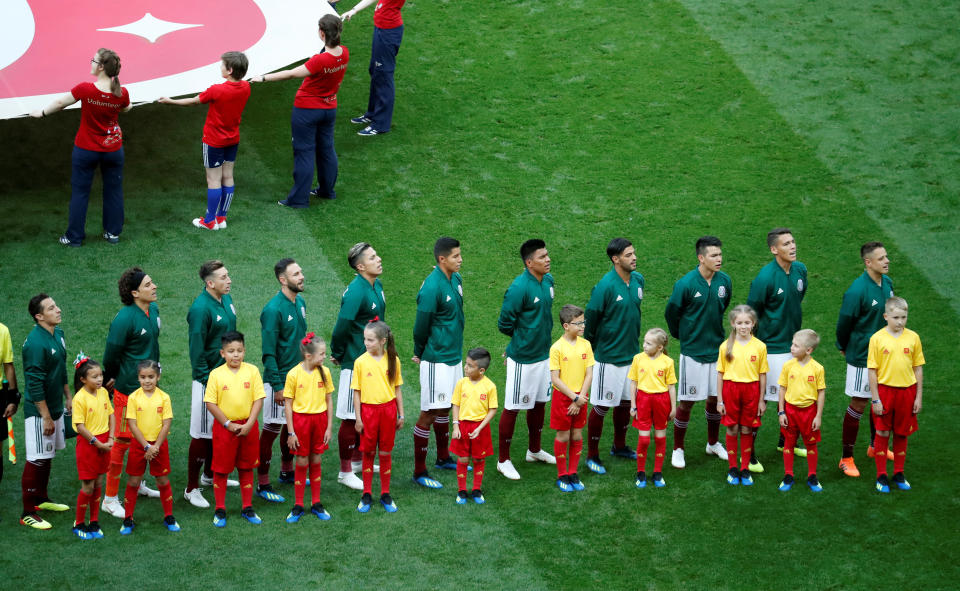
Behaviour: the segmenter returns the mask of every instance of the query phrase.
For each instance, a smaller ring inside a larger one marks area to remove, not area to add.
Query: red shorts
[[[915,402],[917,390],[916,384],[906,387],[895,387],[878,384],[878,394],[884,409],[884,415],[873,415],[874,425],[878,431],[892,431],[895,435],[908,436],[914,433],[918,427],[917,415],[913,413],[913,407]]]
[[[493,447],[491,434],[491,430],[488,424],[481,429],[475,439],[470,439],[469,435],[475,431],[482,421],[460,421],[459,425],[461,438],[450,440],[449,449],[455,455],[462,458],[484,458],[493,455]]]
[[[394,446],[397,420],[397,410],[396,399],[382,404],[371,404],[361,403],[361,419],[363,426],[359,448],[361,452],[375,452],[378,448],[382,452],[391,452]]]
[[[567,415],[570,406],[575,402],[567,396],[554,388],[551,402],[550,421],[549,425],[551,429],[562,431],[566,431],[574,428],[581,429],[586,425],[588,413],[588,405],[584,404],[580,409],[578,413],[574,415]]]
[[[257,421],[253,418],[254,422],[250,431],[246,436],[242,437],[230,432],[217,421],[213,422],[212,434],[213,456],[211,467],[215,473],[228,474],[232,473],[234,469],[250,470],[259,466],[259,430]],[[232,420],[232,424],[244,425],[247,420]]]
[[[113,401],[117,432],[115,438],[123,438],[134,439],[127,422],[126,413],[128,395],[124,394],[117,390],[114,391]]]
[[[147,466],[147,461],[145,458],[145,451],[139,443],[134,441],[129,450],[129,454],[126,467],[126,473],[131,476],[141,476],[145,473]],[[155,477],[164,476],[170,474],[170,462],[167,439],[161,445],[157,456],[149,462],[149,470],[151,475]]]
[[[729,427],[737,425],[753,428],[759,427],[761,422],[758,412],[761,393],[759,386],[759,381],[746,383],[723,380],[722,401],[725,408],[725,412],[721,420],[722,424]]]
[[[633,426],[642,431],[651,431],[651,426],[656,430],[665,430],[671,409],[671,403],[668,391],[653,394],[638,390],[636,398],[637,414],[633,421]]]
[[[76,460],[78,476],[79,480],[94,480],[108,471],[111,451],[102,451],[81,437],[76,437]],[[102,443],[106,443],[109,438],[109,431],[95,437]]]
[[[325,411],[321,413],[309,414],[294,412],[292,418],[293,427],[299,442],[299,447],[295,450],[291,450],[294,455],[304,457],[314,454],[323,454],[329,447],[324,441],[324,437],[328,424],[328,413]]]
[[[817,443],[821,440],[821,429],[813,430],[812,423],[817,413],[817,404],[815,403],[805,407],[798,407],[789,403],[785,403],[785,411],[788,424],[787,428],[781,427],[781,431],[785,436],[789,433],[799,434],[805,444],[809,445]]]

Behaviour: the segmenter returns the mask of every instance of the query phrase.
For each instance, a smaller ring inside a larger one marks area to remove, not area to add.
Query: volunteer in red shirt
[[[72,90],[43,109],[32,112],[31,116],[41,118],[81,101],[81,121],[72,155],[71,197],[67,232],[58,239],[65,246],[80,247],[85,236],[85,223],[90,191],[96,167],[100,165],[103,182],[103,238],[114,245],[118,242],[124,219],[122,180],[124,157],[121,129],[118,124],[118,113],[132,108],[127,90],[121,87],[118,76],[121,66],[119,56],[112,50],[100,48],[91,61],[90,73],[97,81],[78,84]]]
[[[319,21],[319,36],[325,47],[324,51],[311,57],[306,63],[298,67],[253,78],[250,82],[262,82],[300,78],[304,79],[295,97],[291,121],[294,156],[294,185],[286,199],[278,202],[282,206],[297,208],[308,208],[315,165],[317,170],[318,186],[315,193],[321,198],[336,199],[334,188],[337,177],[338,163],[334,145],[334,127],[337,103],[337,92],[343,79],[349,58],[348,48],[339,44],[343,23],[336,15],[324,15]]]

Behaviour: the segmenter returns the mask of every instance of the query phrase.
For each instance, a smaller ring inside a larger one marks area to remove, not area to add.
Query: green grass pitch
[[[44,580],[60,588],[192,588],[525,589],[952,588],[956,586],[958,446],[950,425],[956,412],[960,275],[951,255],[960,233],[956,107],[957,4],[943,0],[843,2],[611,0],[607,2],[409,0],[398,68],[394,129],[384,137],[359,138],[348,121],[367,104],[370,10],[348,23],[343,38],[353,57],[341,90],[336,142],[341,165],[336,200],[294,212],[277,207],[292,182],[289,115],[296,82],[256,85],[244,115],[235,200],[227,232],[202,233],[188,225],[205,207],[199,141],[205,109],[144,105],[123,116],[127,221],[118,247],[99,240],[99,184],[95,185],[84,248],[66,250],[55,241],[66,225],[70,150],[79,114],[0,122],[0,320],[11,328],[20,379],[19,346],[31,325],[25,303],[36,291],[48,291],[62,307],[69,354],[102,355],[107,326],[118,308],[115,281],[124,267],[141,264],[160,286],[162,386],[173,397],[175,418],[170,440],[175,493],[185,485],[190,367],[187,352],[185,312],[201,287],[195,271],[206,258],[224,259],[252,362],[260,355],[258,312],[277,289],[271,265],[288,255],[305,267],[309,329],[329,337],[342,290],[352,277],[345,254],[354,242],[369,240],[384,258],[387,318],[398,334],[401,358],[410,359],[416,290],[432,266],[432,242],[442,234],[457,236],[463,244],[467,347],[484,345],[498,358],[508,342],[495,328],[503,291],[522,267],[516,252],[524,238],[543,236],[552,255],[558,305],[586,302],[590,289],[608,269],[603,247],[614,235],[632,238],[647,282],[643,327],[663,326],[663,309],[674,281],[694,266],[693,241],[706,232],[721,236],[736,303],[745,301],[749,282],[768,258],[764,235],[772,226],[791,226],[811,275],[804,322],[824,337],[816,357],[826,366],[828,386],[819,475],[826,491],[816,496],[800,485],[786,495],[775,490],[783,471],[769,417],[758,441],[766,471],[749,490],[725,485],[725,464],[701,454],[706,436],[701,404],[690,421],[686,470],[665,469],[667,489],[634,489],[632,461],[610,459],[603,478],[581,472],[587,491],[563,496],[555,489],[553,467],[522,462],[527,433],[520,419],[513,448],[523,480],[508,483],[488,460],[484,506],[455,506],[455,474],[433,472],[446,485],[442,491],[421,490],[412,483],[412,419],[398,435],[392,488],[400,513],[356,514],[357,494],[335,484],[336,450],[325,455],[323,502],[334,518],[324,524],[307,515],[296,527],[282,522],[291,505],[254,504],[265,523],[257,528],[239,518],[239,494],[228,493],[229,526],[215,531],[211,511],[195,509],[174,495],[180,535],[164,531],[158,501],[140,500],[134,536],[121,540],[118,520],[103,515],[105,540],[82,544],[69,535],[72,513],[51,516],[55,529],[42,533],[18,526],[20,465],[6,465],[0,492],[0,577],[24,589]],[[897,292],[911,302],[910,327],[920,332],[928,361],[920,432],[910,439],[907,471],[915,490],[881,497],[872,492],[873,462],[864,456],[868,427],[862,424],[856,459],[864,476],[855,480],[838,473],[844,363],[831,343],[842,292],[861,271],[856,249],[872,238],[886,242]],[[73,506],[78,488],[71,444],[55,459],[50,495]],[[418,387],[415,366],[406,362],[406,417],[416,417]],[[504,368],[496,362],[488,374],[503,389]],[[23,458],[22,420],[17,416],[17,444]],[[608,423],[601,449],[610,448]]]

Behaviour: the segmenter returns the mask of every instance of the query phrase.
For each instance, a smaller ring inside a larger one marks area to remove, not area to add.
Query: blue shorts
[[[202,142],[202,148],[204,168],[216,168],[221,167],[224,162],[235,162],[239,144],[223,147],[214,147]]]

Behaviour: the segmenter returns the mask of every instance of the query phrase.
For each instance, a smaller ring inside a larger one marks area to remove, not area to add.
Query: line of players
[[[684,437],[692,405],[698,400],[707,400],[708,452],[730,462],[729,482],[751,484],[750,469],[761,471],[751,444],[768,400],[779,401],[781,422],[790,421],[778,384],[764,389],[760,374],[782,375],[792,355],[804,365],[816,344],[815,334],[801,330],[801,303],[807,289],[806,268],[796,260],[796,244],[788,228],[771,230],[767,241],[774,258],[752,282],[747,306],[733,310],[729,340],[724,334],[723,316],[732,296],[730,277],[721,271],[723,247],[717,237],[705,236],[696,242],[698,265],[676,283],[664,314],[670,331],[680,342],[679,394],[662,397],[671,388],[672,360],[665,356],[666,332],[649,331],[639,354],[644,279],[636,270],[636,253],[630,241],[617,237],[606,248],[613,267],[594,288],[585,312],[570,306],[561,311],[565,336],[551,346],[554,286],[548,251],[542,240],[528,240],[520,249],[525,269],[506,291],[497,327],[511,339],[506,351],[507,378],[499,429],[498,471],[509,479],[520,479],[509,454],[517,415],[526,410],[529,438],[526,460],[558,464],[558,487],[565,492],[584,488],[577,475],[583,427],[588,426],[587,468],[598,475],[606,472],[598,451],[605,415],[612,407],[615,432],[611,454],[638,459],[637,487],[645,486],[645,462],[652,418],[656,453],[653,483],[661,487],[667,416],[674,417],[673,467],[685,467]],[[449,449],[449,415],[456,387],[463,379],[463,295],[459,241],[441,237],[433,249],[437,264],[418,291],[413,360],[420,369],[421,412],[414,429],[414,482],[427,488],[443,488],[425,469],[430,427],[437,435],[437,468],[456,468],[464,494],[468,456],[480,461],[493,450],[491,444],[454,462]],[[241,471],[242,497],[252,493],[251,468],[258,468],[257,495],[272,503],[286,500],[271,487],[269,470],[274,439],[281,438],[281,481],[304,484],[293,464],[289,410],[285,408],[286,376],[307,360],[303,271],[293,259],[282,259],[273,269],[281,288],[261,313],[263,352],[263,430],[259,433],[256,457],[246,456]],[[124,455],[132,439],[142,442],[127,425],[132,413],[125,392],[143,390],[139,364],[158,361],[160,325],[156,283],[138,267],[125,271],[118,284],[124,306],[110,325],[102,379],[113,392],[114,421],[96,436],[112,433],[103,509],[129,520],[138,490],[156,496],[135,478],[128,481],[126,510],[116,497]],[[365,407],[354,374],[356,360],[372,350],[364,331],[385,317],[386,305],[380,280],[382,261],[370,244],[356,244],[347,259],[357,275],[344,292],[331,343],[331,360],[342,367],[336,406],[340,468],[337,482],[365,492],[359,508],[370,507],[370,480],[376,468],[369,446],[360,444],[364,420],[357,421],[356,409]],[[260,414],[232,417],[211,413],[208,381],[212,371],[226,360],[222,339],[237,328],[229,274],[221,261],[208,261],[199,270],[204,287],[187,314],[193,378],[187,499],[197,507],[208,507],[198,484],[213,482],[220,510],[227,474],[216,469],[215,434],[218,428]],[[62,367],[66,349],[56,303],[44,293],[31,300],[30,311],[37,325],[25,344],[27,463],[23,476],[24,524],[49,528],[36,509],[67,510],[45,496],[50,459],[63,445],[62,397],[72,400]],[[852,453],[858,415],[872,397],[875,409],[890,407],[866,367],[868,342],[883,325],[883,303],[893,296],[885,250],[880,243],[867,243],[861,250],[866,269],[845,294],[837,327],[837,344],[848,360],[846,391],[852,401],[844,419],[844,456],[839,468],[855,477]],[[913,419],[893,427],[898,486],[910,488],[901,474],[906,435],[915,430],[922,394],[922,352],[918,341],[909,347],[915,383],[892,384],[912,388]],[[748,406],[744,421],[733,420],[740,406],[724,400],[728,381],[757,382],[756,411]],[[540,447],[546,405],[553,392],[551,427],[558,429],[554,457]],[[822,372],[802,407],[814,407],[817,426],[823,410]],[[663,357],[658,381],[644,382],[638,359]],[[487,407],[471,413],[486,429],[496,403],[496,389],[486,393]],[[640,430],[640,457],[625,444],[630,414]],[[750,356],[754,369],[733,363],[741,345],[759,348]],[[904,334],[905,303],[887,314],[904,321],[891,332]],[[392,429],[389,440],[379,440],[381,467],[392,448]],[[399,370],[384,383],[397,391],[388,400],[400,399]],[[382,502],[386,510],[397,509],[389,495],[389,467]],[[482,465],[477,465],[474,500],[481,499]],[[719,422],[728,426],[726,448],[718,443]],[[333,384],[327,371],[318,383],[329,396]],[[738,430],[743,447],[742,467],[736,468]],[[457,440],[465,417],[454,416],[454,435]],[[321,430],[323,447],[332,436],[329,422]],[[402,401],[396,400],[397,426],[403,426]],[[804,439],[809,448],[819,439],[807,429]],[[641,391],[661,395],[656,403],[637,393]],[[169,486],[158,479],[167,506]],[[73,423],[82,428],[83,416],[73,415]],[[382,360],[387,337],[376,350]],[[481,379],[485,367],[474,358]],[[570,365],[569,359],[597,361]],[[363,467],[363,481],[354,473]],[[587,413],[587,389],[592,407]]]

